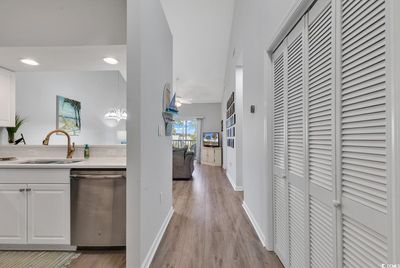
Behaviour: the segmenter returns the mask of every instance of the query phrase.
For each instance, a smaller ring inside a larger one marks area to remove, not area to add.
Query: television
[[[203,135],[203,146],[208,147],[218,147],[220,146],[219,139],[219,132],[204,132]]]

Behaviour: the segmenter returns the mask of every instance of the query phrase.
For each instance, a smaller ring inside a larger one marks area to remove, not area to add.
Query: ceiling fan
[[[184,104],[192,104],[192,99],[180,97],[181,96],[177,96],[176,99],[176,103],[177,107],[181,107],[183,103]]]
[[[190,98],[185,98],[180,96],[176,96],[176,105],[178,108],[182,106],[182,104],[192,104],[192,99]],[[178,88],[178,84],[180,80],[180,79],[178,76],[176,79],[176,88]]]

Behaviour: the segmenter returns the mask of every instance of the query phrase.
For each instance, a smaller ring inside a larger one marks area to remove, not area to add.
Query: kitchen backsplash
[[[67,151],[67,145],[52,145],[48,146],[36,145],[0,145],[0,157],[22,157],[26,158],[29,157],[42,158],[65,158]],[[90,157],[105,158],[126,157],[126,145],[90,145]],[[76,149],[73,155],[73,158],[84,158],[84,145],[76,145],[75,148]]]

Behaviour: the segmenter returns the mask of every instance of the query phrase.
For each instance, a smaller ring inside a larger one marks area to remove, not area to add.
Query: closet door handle
[[[333,206],[336,207],[336,208],[341,206],[341,203],[337,200],[333,200]]]

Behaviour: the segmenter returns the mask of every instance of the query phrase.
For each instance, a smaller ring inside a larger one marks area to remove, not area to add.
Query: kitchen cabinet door
[[[207,147],[205,151],[206,155],[205,162],[208,163],[212,162],[210,149],[208,148]]]
[[[70,184],[29,184],[27,188],[28,204],[28,244],[49,244],[70,245]]]
[[[0,184],[0,244],[26,244],[26,213],[27,205],[26,194],[25,190],[26,186],[25,184]]]
[[[15,125],[15,74],[7,70],[0,68],[0,127],[9,127]]]
[[[211,159],[210,161],[210,149],[207,147],[203,147],[202,150],[202,157],[201,162],[204,164],[206,164],[210,163]]]
[[[215,148],[214,151],[214,157],[213,161],[215,166],[221,166],[222,162],[221,164],[221,148],[219,147],[217,148]]]

